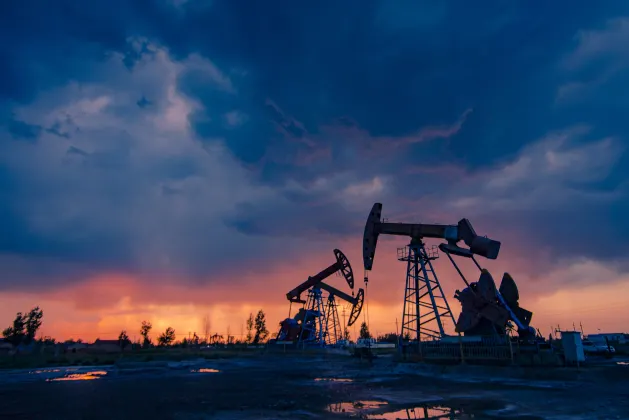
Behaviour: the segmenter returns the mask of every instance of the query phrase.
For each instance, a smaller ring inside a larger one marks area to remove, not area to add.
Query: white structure
[[[598,334],[591,334],[586,337],[595,344],[607,344],[606,338],[610,342],[621,344],[626,344],[628,340],[627,339],[625,334],[621,333],[602,333]]]
[[[577,364],[585,362],[585,355],[584,351],[581,337],[581,333],[576,331],[560,331],[561,339],[563,350],[564,350],[565,360],[567,364]]]

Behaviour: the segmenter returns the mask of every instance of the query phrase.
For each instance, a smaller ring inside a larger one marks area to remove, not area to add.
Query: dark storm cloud
[[[270,4],[250,1],[69,1],[51,2],[31,0],[7,4],[0,15],[0,131],[1,152],[12,159],[0,159],[0,251],[11,258],[34,259],[33,268],[53,259],[60,278],[76,264],[91,270],[163,271],[203,277],[214,270],[226,269],[244,254],[271,261],[285,252],[287,239],[356,235],[358,242],[365,216],[374,201],[384,201],[391,215],[426,217],[466,212],[498,229],[513,230],[550,246],[558,256],[621,258],[627,249],[626,190],[628,159],[622,148],[613,149],[616,159],[592,156],[598,167],[570,157],[588,155],[588,146],[606,137],[621,145],[629,136],[624,116],[629,106],[629,57],[626,52],[628,4],[623,2],[589,7],[590,1],[570,4],[490,1],[482,5],[457,2],[322,1],[312,5],[291,1]],[[574,145],[562,154],[568,165],[556,168],[549,157],[564,150],[543,141],[547,133],[585,124],[591,127],[588,136],[570,136]],[[37,101],[46,91],[74,84],[93,87],[76,89],[61,98]],[[526,167],[512,187],[495,187],[491,179],[510,176],[521,166]],[[599,170],[602,164],[610,169],[585,181],[566,169]],[[615,231],[617,243],[606,255],[601,249]],[[523,192],[547,184],[554,187],[529,196]],[[194,132],[183,130],[187,116]],[[11,263],[14,274],[26,265]],[[547,166],[530,165],[549,158]]]
[[[559,57],[573,47],[575,34],[582,28],[600,24],[611,15],[623,13],[629,6],[599,7],[587,14],[575,12],[578,6],[547,5],[535,7],[525,2],[492,2],[485,7],[451,3],[434,7],[421,2],[336,2],[310,8],[296,2],[283,2],[281,7],[253,6],[237,2],[215,2],[205,15],[197,15],[179,23],[192,29],[163,35],[173,50],[198,51],[248,69],[251,92],[257,97],[257,107],[264,98],[269,97],[311,129],[341,116],[349,116],[373,135],[405,135],[427,125],[446,124],[470,107],[478,110],[469,121],[465,134],[452,139],[450,153],[478,167],[492,163],[506,154],[513,154],[524,144],[565,123],[573,123],[571,115],[558,111],[550,115],[556,88],[562,77],[554,71]],[[245,147],[235,132],[232,145],[237,155]],[[202,26],[209,36],[201,38],[192,35]],[[263,120],[261,128],[267,130],[268,120]]]
[[[255,236],[259,235],[273,237],[291,237],[312,238],[336,235],[346,236],[355,235],[363,228],[361,221],[364,215],[358,211],[348,211],[341,203],[332,203],[328,201],[316,202],[301,202],[294,200],[288,200],[285,206],[270,205],[266,203],[243,203],[236,208],[234,214],[227,219],[227,223],[242,233]]]
[[[25,122],[13,119],[9,119],[5,124],[7,130],[11,135],[15,139],[21,139],[31,141],[35,141],[38,137],[43,127],[26,123]]]

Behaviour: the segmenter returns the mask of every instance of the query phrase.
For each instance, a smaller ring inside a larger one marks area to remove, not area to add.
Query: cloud
[[[348,186],[345,190],[344,193],[352,198],[357,197],[366,197],[373,198],[376,194],[380,194],[384,189],[384,185],[383,180],[379,177],[374,177],[371,181]]]
[[[413,133],[399,136],[373,136],[366,130],[357,126],[355,122],[346,120],[338,123],[324,126],[321,129],[324,138],[329,141],[332,140],[345,142],[356,148],[357,153],[363,153],[370,157],[382,156],[387,154],[391,155],[395,153],[399,153],[399,149],[418,143],[439,139],[448,139],[458,133],[461,129],[472,109],[467,109],[461,115],[457,121],[450,125],[432,126],[423,127]]]
[[[571,103],[591,97],[602,88],[620,78],[624,79],[629,65],[629,17],[617,17],[606,21],[604,28],[581,30],[575,35],[577,46],[562,58],[561,65],[575,79],[559,86],[556,99],[557,104]]]
[[[251,235],[293,237],[302,240],[333,238],[343,238],[349,236],[354,236],[362,230],[364,213],[374,202],[387,197],[386,180],[378,176],[364,182],[358,177],[346,173],[334,176],[321,177],[306,185],[292,180],[276,190],[281,195],[270,200],[249,201],[240,205],[234,213],[227,217],[227,223],[243,233]]]
[[[619,17],[608,20],[604,28],[600,29],[592,29],[579,31],[577,35],[577,48],[572,52],[566,56],[564,63],[567,68],[572,70],[580,68],[590,63],[594,60],[606,59],[610,58],[614,60],[616,64],[624,66],[629,65],[629,49],[628,45],[629,35],[629,17]]]
[[[606,138],[582,144],[574,144],[579,136],[584,134],[584,127],[578,127],[568,130],[555,132],[524,148],[516,159],[487,172],[471,177],[478,186],[471,191],[473,195],[465,195],[451,203],[455,207],[467,210],[473,208],[482,212],[519,210],[517,211],[553,210],[564,207],[566,203],[584,200],[601,202],[609,202],[622,198],[623,191],[598,191],[587,188],[592,184],[605,180],[624,152],[624,147],[618,139]]]
[[[230,127],[234,127],[239,126],[245,123],[247,119],[247,115],[237,110],[234,110],[224,114],[225,121]]]
[[[519,242],[529,248],[528,255],[537,262],[529,267],[529,272],[538,275],[559,265],[583,258],[593,258],[618,263],[626,260],[625,254],[629,247],[624,238],[629,232],[619,216],[627,207],[628,193],[626,179],[610,184],[611,178],[625,154],[624,143],[615,138],[588,139],[588,130],[582,126],[554,132],[525,147],[515,158],[485,171],[468,172],[459,176],[458,182],[445,192],[425,201],[424,206],[433,207],[443,202],[442,215],[450,215],[452,222],[464,216],[472,220],[478,231],[489,231],[490,236],[503,241],[508,259],[521,250],[512,247]],[[614,236],[619,239],[611,249],[609,244]]]
[[[48,268],[50,277],[60,281],[76,279],[104,270],[118,270],[160,276],[208,277],[210,273],[230,269],[231,259],[258,247],[221,222],[245,201],[277,200],[276,192],[252,182],[246,170],[232,158],[221,141],[200,143],[191,130],[189,116],[204,106],[178,91],[178,80],[193,72],[207,84],[229,94],[236,94],[231,81],[207,59],[194,55],[174,62],[165,48],[131,39],[129,43],[147,50],[129,71],[122,55],[113,51],[104,65],[107,78],[88,84],[73,83],[41,93],[31,105],[14,108],[15,119],[25,125],[45,128],[31,135],[31,142],[16,142],[8,132],[0,133],[1,163],[9,177],[3,179],[1,251],[17,257],[12,264],[5,258],[4,266],[9,272],[1,287],[24,287],[31,282],[46,284],[49,280],[42,273]],[[279,250],[270,240],[258,256]],[[154,106],[142,108],[135,103],[142,97],[149,98]],[[37,269],[24,270],[23,258],[29,258]]]

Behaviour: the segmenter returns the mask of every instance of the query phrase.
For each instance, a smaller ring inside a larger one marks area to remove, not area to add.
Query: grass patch
[[[97,353],[83,351],[74,353],[68,352],[57,355],[48,352],[40,353],[8,355],[0,355],[0,369],[16,369],[39,368],[58,366],[73,366],[106,365],[114,364],[118,361],[123,362],[171,362],[202,358],[208,360],[255,357],[265,354],[265,349],[235,348],[222,348],[202,350],[197,349],[167,348],[153,348],[111,353],[101,352]]]

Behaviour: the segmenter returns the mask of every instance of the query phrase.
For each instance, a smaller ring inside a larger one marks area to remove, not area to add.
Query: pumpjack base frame
[[[450,321],[455,326],[455,320],[437,276],[432,265],[432,261],[438,258],[438,248],[434,246],[428,249],[421,239],[413,239],[407,247],[398,249],[398,260],[407,262],[406,285],[400,336],[418,340],[427,339],[438,339],[445,336],[444,322]]]

